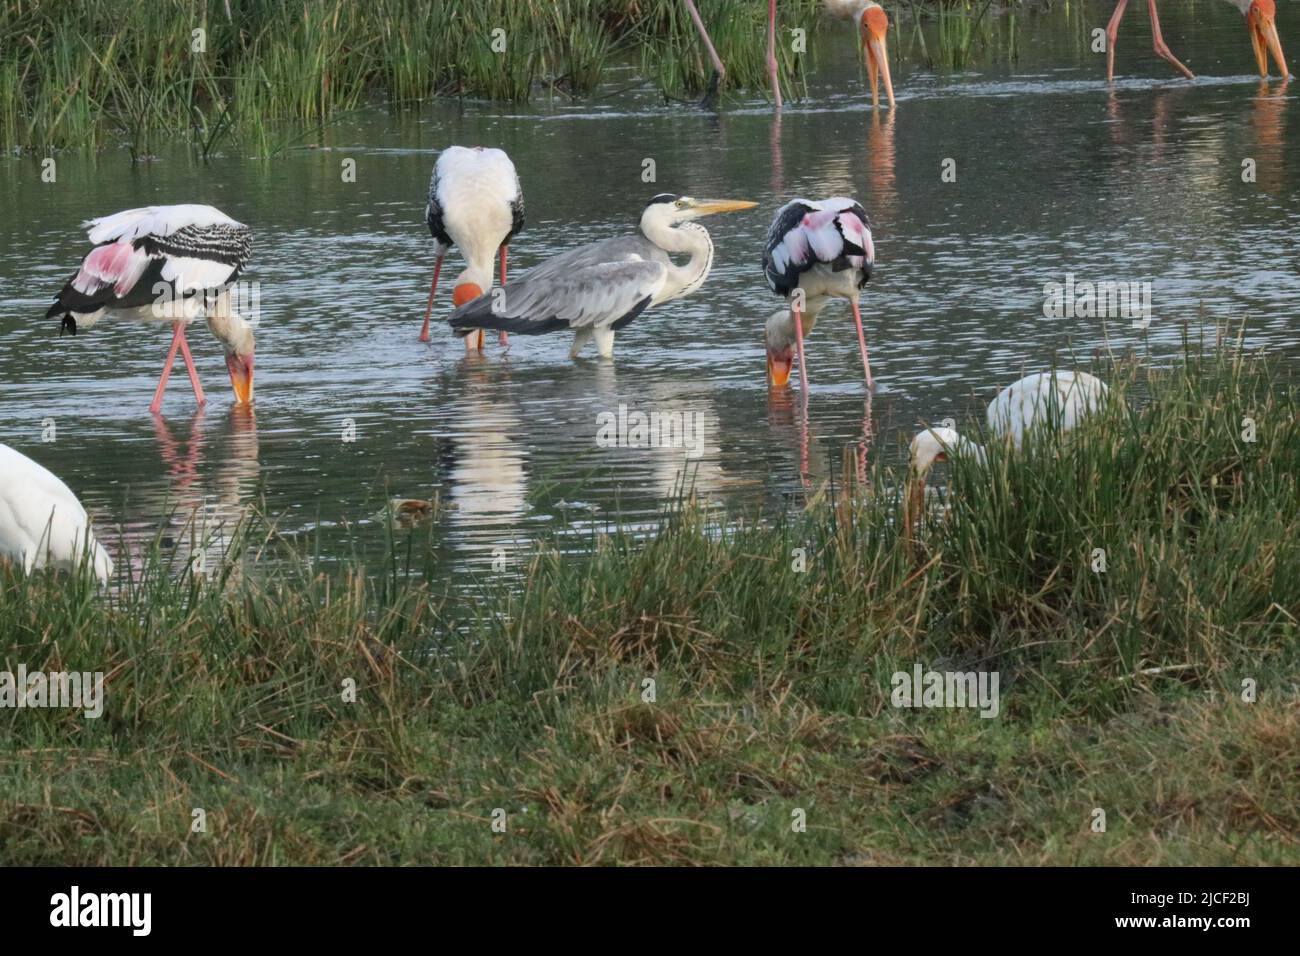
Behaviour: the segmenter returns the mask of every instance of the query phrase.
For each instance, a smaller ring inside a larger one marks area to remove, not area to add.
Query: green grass
[[[701,90],[711,72],[694,29],[679,0],[383,0],[363,4],[333,0],[172,0],[130,5],[110,0],[5,0],[0,13],[0,146],[34,149],[99,147],[119,140],[143,157],[158,139],[185,133],[207,150],[229,135],[265,150],[269,124],[316,124],[373,101],[404,106],[438,96],[472,96],[520,103],[539,93],[584,96],[595,91],[611,61],[640,53],[648,76],[657,78],[669,94]],[[744,0],[705,1],[703,10],[728,69],[727,86],[765,88],[766,7]],[[811,25],[817,0],[783,4],[782,18]],[[797,65],[785,57],[783,79],[793,87]]]
[[[264,524],[250,520],[232,554],[251,554],[200,579],[155,559],[142,580],[103,596],[81,577],[0,573],[0,654],[10,668],[109,671],[106,713],[99,721],[53,710],[0,710],[0,858],[11,864],[736,863],[1243,864],[1300,862],[1300,686],[1300,428],[1295,387],[1257,359],[1192,350],[1170,369],[1122,363],[1101,370],[1119,399],[1113,409],[1063,443],[1050,435],[1016,456],[993,447],[985,470],[957,461],[931,481],[946,488],[947,511],[932,513],[910,553],[899,518],[904,477],[878,465],[866,487],[827,486],[806,511],[771,520],[721,521],[685,505],[670,509],[650,540],[617,533],[593,539],[586,559],[538,546],[509,577],[472,594],[426,583],[426,532],[399,532],[383,566],[321,572]],[[933,670],[997,669],[1001,677],[1001,715],[988,721],[967,710],[891,708],[890,675],[919,663]],[[207,833],[190,833],[192,809],[207,811]],[[1106,810],[1106,833],[1091,832],[1094,807]],[[1108,552],[1105,574],[1091,570],[1096,547]],[[1242,680],[1256,681],[1258,700],[1242,701]],[[1243,417],[1255,420],[1255,442],[1242,440]],[[345,680],[356,681],[356,703],[341,699]],[[496,808],[506,811],[505,833],[490,826]],[[792,831],[792,812],[802,809],[808,829]],[[805,548],[806,571],[794,570],[794,548]],[[655,702],[641,699],[645,680],[655,680]]]

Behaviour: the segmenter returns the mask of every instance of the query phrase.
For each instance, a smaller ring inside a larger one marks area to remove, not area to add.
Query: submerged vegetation
[[[278,124],[318,124],[374,101],[406,106],[439,96],[471,96],[518,103],[540,93],[581,96],[592,95],[611,66],[630,61],[669,97],[698,97],[708,86],[713,69],[681,0],[374,0],[365,4],[334,0],[169,0],[137,5],[109,0],[3,0],[0,4],[0,144],[9,149],[96,148],[125,141],[135,156],[147,156],[162,138],[185,134],[204,155],[231,138],[264,154],[274,152],[281,139],[270,131]],[[1014,19],[994,16],[1020,4],[999,4],[991,10],[987,0],[916,1],[893,10],[898,48],[932,66],[964,67],[977,39],[984,49],[1014,51]],[[755,0],[703,0],[702,13],[727,71],[725,87],[766,91],[766,4]],[[783,38],[795,27],[812,32],[818,22],[821,0],[782,0],[778,7]],[[783,87],[798,95],[807,55],[783,39],[778,57]],[[918,24],[934,19],[938,26],[931,50]],[[835,23],[850,38],[850,26]]]
[[[1048,438],[1015,455],[991,447],[987,468],[956,460],[948,467],[946,503],[911,540],[900,520],[903,477],[878,464],[865,486],[825,487],[802,513],[771,521],[723,522],[682,504],[650,540],[611,530],[581,559],[544,545],[519,557],[510,582],[485,582],[476,596],[434,585],[425,530],[396,531],[385,566],[322,572],[263,521],[249,520],[228,559],[205,575],[171,572],[159,557],[109,595],[82,578],[0,571],[0,642],[6,669],[106,672],[103,718],[56,710],[0,710],[0,857],[13,864],[550,863],[1294,863],[1300,860],[1300,686],[1300,395],[1260,360],[1189,350],[1185,363],[1163,370],[1122,362],[1102,371],[1120,401],[1066,442]],[[891,707],[891,676],[918,667],[938,671],[997,671],[1000,712]]]

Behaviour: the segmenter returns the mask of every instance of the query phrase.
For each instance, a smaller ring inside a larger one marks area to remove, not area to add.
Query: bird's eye
[[[684,200],[678,200],[675,204],[677,208],[685,208],[687,204]]]

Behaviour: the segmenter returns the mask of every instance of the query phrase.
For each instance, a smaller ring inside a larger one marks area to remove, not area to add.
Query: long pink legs
[[[507,246],[501,245],[499,252],[500,278],[501,286],[504,288],[506,284],[507,272]],[[507,331],[501,330],[499,333],[499,344],[504,347],[508,347],[509,343]]]
[[[705,99],[706,104],[711,102],[721,82],[725,76],[725,68],[711,41],[710,37],[693,0],[682,0],[704,44],[714,70]],[[774,107],[778,110],[782,108],[782,100],[779,82],[778,66],[775,51],[776,19],[776,0],[769,0],[769,11],[767,67],[774,100]]]
[[[429,294],[423,326],[419,339],[422,342],[429,342],[429,330],[430,318],[444,254],[439,254],[436,259],[434,272],[431,287]]]
[[[181,352],[198,403],[201,407],[206,401],[186,338],[184,321],[176,321],[174,325],[173,339],[167,357],[165,365],[158,383],[153,401],[150,406],[151,413],[156,414],[160,412],[164,394],[178,350]]]
[[[855,297],[851,301],[864,369],[866,385],[868,392],[872,391],[874,387],[869,365],[869,360],[863,325],[860,314],[858,302]]]
[[[1170,63],[1188,78],[1193,79],[1194,75],[1172,52],[1163,40],[1157,8],[1157,0],[1147,0],[1152,29],[1154,52]],[[1120,21],[1127,5],[1128,0],[1119,0],[1107,28],[1107,81],[1113,80],[1114,52],[1117,40]]]
[[[778,67],[775,50],[776,46],[776,0],[769,0],[769,14],[767,64],[770,83],[774,98],[774,108],[778,110],[782,109],[782,100],[779,81]]]

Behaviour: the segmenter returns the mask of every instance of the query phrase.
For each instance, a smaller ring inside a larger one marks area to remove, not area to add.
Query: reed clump
[[[1156,368],[1121,362],[1103,370],[1117,402],[1067,441],[1049,435],[1016,455],[990,444],[985,467],[957,460],[931,479],[945,491],[910,547],[901,520],[903,475],[877,464],[866,487],[830,487],[805,513],[731,522],[686,506],[667,510],[656,535],[594,535],[586,558],[542,545],[519,557],[510,579],[457,589],[438,584],[426,529],[397,530],[384,563],[321,571],[262,519],[250,520],[208,576],[169,567],[161,554],[107,595],[85,577],[0,573],[0,656],[7,667],[108,673],[104,717],[93,721],[63,710],[0,710],[0,857],[11,863],[135,864],[528,863],[797,863],[1238,864],[1298,862],[1300,770],[1293,744],[1300,727],[1300,421],[1296,387],[1259,358],[1190,348],[1180,364]],[[894,674],[933,670],[998,672],[1000,711],[990,720],[969,709],[895,707]],[[1095,807],[1107,809],[1107,832],[1092,832]],[[207,832],[192,832],[193,808],[206,810]],[[507,837],[490,825],[504,812]]]
[[[0,144],[7,148],[95,148],[121,140],[143,157],[164,137],[186,135],[205,152],[231,135],[265,147],[268,124],[315,124],[368,103],[410,104],[440,96],[469,96],[521,103],[540,91],[579,96],[591,94],[615,59],[634,59],[640,50],[646,75],[660,81],[668,95],[703,88],[711,69],[680,0],[382,0],[361,4],[338,0],[163,0],[148,4],[125,4],[109,0],[13,0],[0,6]],[[763,88],[766,13],[757,4],[728,0],[704,6],[717,47],[728,63],[727,86]],[[816,0],[782,4],[782,18],[810,27],[817,7]],[[782,69],[786,83],[794,82],[795,61],[785,56]]]

